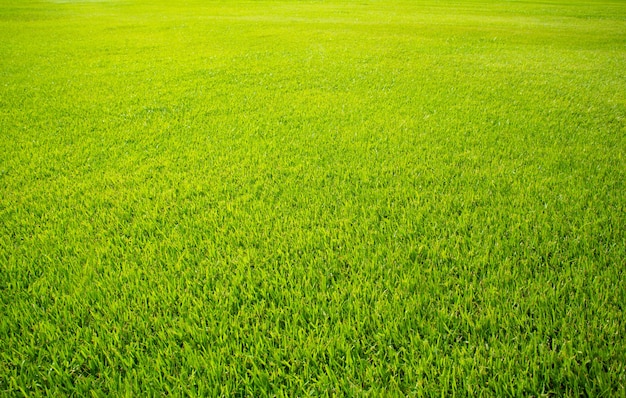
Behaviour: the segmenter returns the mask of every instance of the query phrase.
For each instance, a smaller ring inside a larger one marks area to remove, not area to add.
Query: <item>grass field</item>
[[[224,1],[22,1],[0,0],[0,395],[188,396],[626,396],[626,3],[622,1],[436,1],[432,0]]]

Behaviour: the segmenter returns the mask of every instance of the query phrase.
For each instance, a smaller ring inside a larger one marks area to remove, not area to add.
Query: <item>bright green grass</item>
[[[358,1],[22,1],[0,0],[0,395],[200,395],[301,396],[306,395],[527,396],[550,395],[626,396],[626,2],[422,1],[370,0]]]

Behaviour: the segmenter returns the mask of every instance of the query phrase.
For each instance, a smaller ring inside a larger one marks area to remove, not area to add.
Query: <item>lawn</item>
[[[622,1],[368,0],[149,1],[145,0],[60,1],[0,0],[0,395],[5,396],[495,396],[626,396],[626,3]]]

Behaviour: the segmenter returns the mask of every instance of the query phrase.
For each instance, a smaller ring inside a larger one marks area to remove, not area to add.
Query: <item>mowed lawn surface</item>
[[[299,396],[315,395],[462,396],[625,396],[626,377],[626,2],[432,1],[370,0],[358,1],[0,1],[0,395],[104,395]]]

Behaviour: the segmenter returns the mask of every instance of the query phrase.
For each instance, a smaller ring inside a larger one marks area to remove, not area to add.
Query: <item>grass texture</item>
[[[0,0],[0,396],[105,396],[626,396],[626,4],[622,1],[433,1],[429,0],[299,1],[31,1]]]

